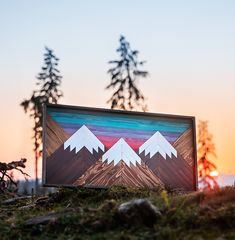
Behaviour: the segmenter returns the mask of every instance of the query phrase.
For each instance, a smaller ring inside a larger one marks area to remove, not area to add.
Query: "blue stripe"
[[[111,115],[113,116],[101,116],[85,114],[75,113],[50,112],[51,117],[57,122],[61,125],[66,124],[73,126],[77,125],[78,127],[84,124],[94,126],[103,127],[107,128],[107,127],[119,129],[133,129],[138,130],[167,132],[176,133],[182,133],[188,129],[191,125],[189,121],[184,120],[183,122],[179,122],[166,120],[153,119],[153,118],[149,119],[137,116],[126,117]]]
[[[146,140],[152,136],[156,131],[151,131],[133,130],[135,131],[128,129],[113,128],[107,127],[109,128],[86,125],[96,136],[106,136],[120,138],[122,137],[127,138],[131,138],[142,139]],[[72,135],[75,132],[83,125],[79,125],[71,126],[67,124],[60,124],[61,127],[67,132]],[[181,134],[178,133],[162,132],[161,133],[167,140],[171,142],[176,140]]]

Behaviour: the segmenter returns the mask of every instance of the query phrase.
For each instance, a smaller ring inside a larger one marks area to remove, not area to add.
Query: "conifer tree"
[[[35,164],[36,189],[37,192],[38,184],[38,161],[41,156],[42,134],[42,126],[43,104],[49,103],[57,104],[57,102],[63,95],[62,91],[59,88],[61,84],[62,77],[59,70],[57,68],[58,63],[59,59],[54,55],[53,50],[49,49],[50,48],[45,47],[46,52],[44,55],[44,65],[41,71],[38,75],[36,84],[38,87],[32,94],[29,98],[24,100],[20,105],[24,108],[25,113],[28,112],[30,117],[33,118],[34,124],[33,130],[34,134],[33,136],[34,142]]]
[[[200,121],[198,125],[198,168],[200,180],[201,183],[203,188],[206,188],[211,189],[218,186],[217,182],[214,177],[209,174],[213,171],[216,171],[217,167],[216,166],[212,161],[212,157],[216,158],[215,150],[215,146],[213,142],[213,138],[212,134],[209,133],[208,128],[208,122],[206,121]]]
[[[144,65],[145,61],[139,61],[138,56],[139,52],[136,50],[132,50],[129,43],[126,40],[124,36],[120,36],[120,45],[117,51],[120,55],[120,60],[115,60],[109,61],[109,65],[110,64],[114,65],[107,71],[111,78],[110,84],[106,86],[106,89],[115,89],[111,97],[107,102],[107,103],[111,104],[111,109],[117,108],[125,110],[142,109],[140,110],[147,111],[147,106],[145,102],[145,97],[137,87],[137,82],[139,78],[144,78],[148,76],[148,72],[138,69]]]

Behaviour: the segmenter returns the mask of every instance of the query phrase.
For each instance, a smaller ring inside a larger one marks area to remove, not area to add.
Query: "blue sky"
[[[234,110],[235,94],[235,1],[218,1],[214,0],[194,1],[133,1],[89,1],[57,1],[53,0],[47,1],[1,1],[0,2],[0,77],[1,81],[0,96],[0,108],[4,113],[1,118],[0,131],[4,138],[4,142],[0,142],[1,146],[0,161],[14,159],[24,156],[33,159],[30,128],[32,123],[19,107],[19,103],[24,98],[29,96],[35,87],[35,77],[40,70],[43,62],[44,45],[54,49],[56,55],[61,59],[59,67],[64,78],[62,87],[65,95],[61,103],[86,106],[107,107],[106,102],[111,93],[103,90],[110,80],[107,74],[108,66],[107,62],[117,57],[116,51],[120,34],[124,35],[131,44],[132,48],[140,51],[139,59],[147,61],[145,68],[150,74],[149,78],[140,81],[139,85],[148,100],[149,110],[153,112],[193,115],[198,119],[209,120],[210,131],[213,132],[218,154],[218,166],[222,172],[229,172],[235,158],[235,154],[232,148],[235,141],[235,114]],[[14,143],[9,133],[9,128],[14,132]]]

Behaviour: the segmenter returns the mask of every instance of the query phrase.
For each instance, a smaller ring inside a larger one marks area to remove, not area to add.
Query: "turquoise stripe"
[[[123,117],[113,115],[109,116],[100,116],[87,114],[69,113],[62,113],[54,112],[50,111],[49,115],[50,114],[55,121],[61,124],[79,124],[84,125],[82,124],[97,126],[108,127],[121,128],[132,129],[136,129],[154,131],[160,131],[176,133],[181,133],[188,129],[191,125],[184,120],[184,122],[180,122],[163,120],[146,119],[146,118],[135,116],[127,116]]]

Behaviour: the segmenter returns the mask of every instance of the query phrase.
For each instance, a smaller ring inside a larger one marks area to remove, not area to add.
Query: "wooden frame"
[[[56,141],[52,140],[48,140],[49,125],[48,120],[50,116],[47,112],[51,110],[54,114],[59,113],[63,114],[63,111],[75,114],[85,113],[94,114],[95,118],[100,115],[105,116],[112,116],[114,119],[120,117],[125,119],[128,118],[135,119],[133,118],[143,119],[143,121],[151,119],[151,121],[155,119],[158,121],[164,121],[164,119],[175,124],[182,123],[190,125],[190,136],[186,138],[190,143],[191,148],[190,151],[190,160],[186,161],[178,152],[182,147],[180,146],[177,151],[177,154],[174,155],[174,146],[172,149],[169,145],[168,151],[173,151],[169,154],[173,160],[169,160],[170,158],[163,151],[160,155],[161,150],[154,154],[153,158],[157,156],[157,160],[159,164],[163,164],[162,167],[164,169],[165,164],[170,162],[174,164],[176,163],[172,161],[175,159],[180,162],[182,169],[186,169],[188,173],[186,174],[190,175],[190,180],[191,184],[188,183],[184,185],[183,182],[185,182],[185,178],[179,179],[178,180],[179,183],[174,186],[174,183],[170,186],[174,188],[180,188],[188,191],[197,190],[198,184],[197,166],[196,137],[195,117],[191,116],[185,116],[177,115],[142,112],[128,111],[104,109],[100,108],[93,108],[77,106],[59,105],[52,104],[48,104],[44,106],[43,113],[43,169],[42,180],[44,186],[51,186],[55,187],[60,186],[73,186],[75,185],[96,188],[105,188],[111,185],[107,184],[109,183],[101,185],[99,180],[93,182],[89,185],[89,176],[84,173],[76,181],[77,184],[74,183],[58,182],[49,181],[49,179],[53,179],[53,176],[56,176],[61,173],[55,174],[57,173],[52,174],[52,178],[46,177],[49,175],[47,173],[49,165],[51,169],[58,157],[63,155],[63,151],[69,151],[65,149],[70,149],[70,153],[74,155],[77,150],[81,151],[81,149],[76,148],[76,145],[72,150],[71,144],[74,144],[71,139],[71,135],[68,140],[66,138],[67,146],[63,141],[63,149],[60,150],[53,146],[53,148],[58,152],[57,156],[53,151],[49,157],[48,152],[48,144],[55,144]],[[135,151],[141,157],[141,163],[135,155],[130,155],[137,159],[134,162],[133,158],[127,159],[127,161],[123,161],[117,162],[118,160],[108,162],[113,159],[109,159],[110,155],[108,152],[110,148],[112,148],[114,144],[110,147],[106,147],[106,146],[110,142],[106,141],[106,145],[104,143],[106,150],[103,149],[102,156],[98,154],[96,157],[98,157],[97,162],[98,165],[93,168],[97,171],[105,171],[114,172],[116,171],[112,168],[121,164],[125,164],[129,165],[129,168],[123,167],[128,170],[126,175],[130,175],[133,176],[134,172],[128,172],[130,169],[144,165],[144,168],[138,169],[138,173],[136,176],[145,172],[148,168],[152,167],[146,179],[151,179],[153,172],[158,178],[160,183],[165,185],[169,182],[166,173],[162,173],[162,169],[154,171],[152,169],[155,162],[151,159],[152,162],[150,164],[150,156],[152,152],[148,152],[145,146],[138,147],[139,152]],[[132,154],[134,148],[131,150],[127,147],[126,142],[124,137],[125,140],[120,140],[120,144],[124,147],[128,148],[128,154]],[[97,146],[93,149],[90,150],[96,153],[95,148],[97,147],[98,151],[96,152],[98,153],[102,147],[98,139],[99,142],[95,142],[100,146]],[[155,138],[165,141],[162,137],[164,138],[161,133],[156,133]],[[153,187],[154,183],[158,183],[156,179],[150,180],[149,187]],[[136,180],[138,186],[142,186],[141,183]],[[159,176],[155,173],[161,170]],[[148,183],[143,183],[143,186],[148,186]],[[164,175],[164,181],[160,178]],[[169,165],[165,168],[170,170]],[[145,175],[140,177],[145,179]],[[162,156],[166,158],[163,161]],[[148,160],[142,160],[148,157]],[[48,167],[47,166],[47,159],[49,159],[48,162]],[[86,132],[85,126],[83,130]],[[70,156],[71,159],[75,156]],[[115,161],[118,163],[115,166]],[[126,183],[128,186],[128,179]],[[83,156],[87,156],[87,152],[86,154]],[[106,160],[102,159],[106,157]],[[80,165],[83,165],[82,161]],[[102,179],[105,177],[102,175]],[[187,163],[189,166],[186,167]],[[103,140],[101,137],[99,139]],[[135,143],[132,141],[133,145]],[[140,153],[141,149],[143,151]],[[93,172],[88,169],[90,172]],[[143,165],[143,161],[145,161]],[[93,175],[93,179],[95,178]],[[74,135],[75,133],[71,134]],[[176,144],[175,149],[176,151]],[[176,169],[177,172],[177,166]]]

